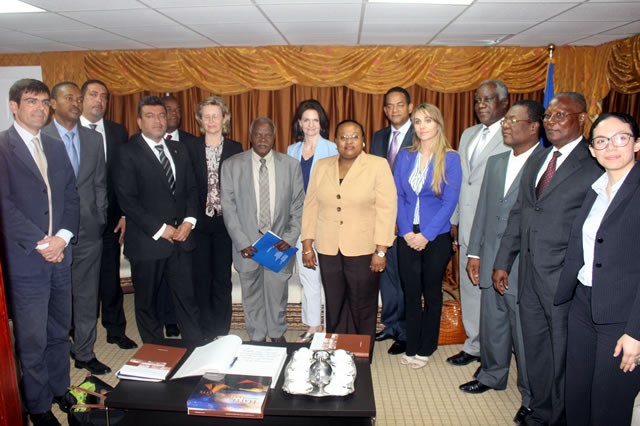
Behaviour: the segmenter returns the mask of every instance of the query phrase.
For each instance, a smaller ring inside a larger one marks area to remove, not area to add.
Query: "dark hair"
[[[165,104],[163,100],[157,96],[145,96],[139,101],[138,105],[137,112],[138,117],[141,118],[142,108],[145,106],[162,106],[165,110],[166,113],[166,108]]]
[[[107,86],[103,81],[96,79],[91,79],[86,81],[82,84],[82,85],[80,89],[83,97],[86,95],[86,91],[88,90],[88,86],[92,84],[98,84],[102,86],[106,89],[106,90],[109,95],[109,90]]]
[[[339,122],[336,126],[335,131],[336,139],[337,137],[338,131],[339,127],[340,127],[345,124],[352,124],[357,125],[361,130],[363,143],[365,140],[365,131],[363,125],[357,121],[353,119],[346,119]]]
[[[630,126],[633,137],[634,140],[640,137],[640,131],[638,123],[633,117],[628,114],[619,112],[609,112],[599,115],[598,117],[594,122],[591,127],[589,137],[589,141],[593,140],[594,134],[594,129],[603,121],[610,118],[614,118]]]
[[[34,79],[22,79],[15,82],[11,87],[9,91],[9,100],[15,102],[19,105],[23,94],[26,93],[35,93],[33,94],[45,93],[50,97],[50,92],[48,86],[41,81]]]
[[[411,104],[411,97],[408,91],[405,89],[401,87],[397,86],[391,88],[385,93],[384,98],[384,103],[386,106],[388,95],[395,92],[403,94],[405,96],[406,102],[407,104]]]
[[[298,106],[294,115],[292,123],[292,132],[296,142],[304,140],[304,134],[299,122],[304,112],[311,109],[316,111],[318,113],[320,125],[320,135],[326,139],[329,137],[329,121],[325,111],[320,103],[314,99],[310,99],[306,100],[303,100]]]
[[[55,84],[51,90],[51,98],[56,99],[57,95],[57,93],[60,89],[61,88],[65,86],[71,86],[75,87],[79,89],[79,88],[76,83],[68,81],[65,81]]]
[[[562,97],[566,97],[571,99],[571,102],[579,106],[582,111],[580,112],[587,112],[587,105],[585,97],[581,93],[575,92],[562,92],[554,94],[554,99]]]
[[[166,101],[167,100],[173,100],[177,102],[178,102],[178,100],[174,95],[170,94],[166,94],[162,99]]]
[[[249,132],[250,136],[252,135],[255,124],[260,123],[265,123],[270,125],[272,129],[275,140],[276,134],[276,128],[274,123],[272,119],[267,117],[255,117],[250,124]]]

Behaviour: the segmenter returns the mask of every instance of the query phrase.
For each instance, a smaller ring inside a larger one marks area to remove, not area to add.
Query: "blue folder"
[[[292,247],[284,251],[280,251],[273,246],[282,239],[271,231],[267,231],[264,235],[253,244],[253,246],[257,251],[251,259],[257,262],[275,272],[279,272],[289,261],[294,256],[298,249],[294,247]]]

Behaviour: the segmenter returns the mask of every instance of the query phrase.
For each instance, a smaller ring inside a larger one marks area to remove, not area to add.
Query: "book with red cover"
[[[253,418],[260,419],[264,418],[264,410],[271,382],[271,377],[228,374],[207,373],[203,376],[187,401],[187,415],[222,417]]]
[[[310,346],[310,350],[331,350],[342,349],[353,353],[356,357],[369,358],[370,354],[370,349],[371,337],[367,335],[346,334],[328,333],[319,332],[315,334]]]
[[[157,382],[164,381],[167,377],[180,361],[186,352],[187,348],[181,348],[144,343],[134,355],[116,374],[117,378],[133,380]]]

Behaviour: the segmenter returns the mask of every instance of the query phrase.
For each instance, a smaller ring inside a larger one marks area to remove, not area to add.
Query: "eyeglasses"
[[[633,137],[633,134],[627,133],[617,133],[612,136],[608,138],[606,137],[600,136],[593,138],[590,142],[593,149],[598,150],[604,150],[608,146],[611,141],[614,147],[625,147],[630,141]]]
[[[527,119],[506,118],[505,118],[504,118],[500,120],[500,125],[503,127],[508,124],[510,126],[516,125],[519,122],[531,122],[531,120]]]
[[[482,98],[474,98],[474,104],[476,104],[476,105],[481,103],[488,104],[497,99],[497,96],[486,96]]]
[[[543,115],[543,121],[546,122],[553,120],[557,123],[565,121],[568,117],[568,116],[573,115],[582,114],[583,112],[570,113],[560,112],[556,112],[551,114],[547,113]]]
[[[340,135],[339,139],[344,142],[347,142],[351,140],[357,140],[361,137],[358,135]]]

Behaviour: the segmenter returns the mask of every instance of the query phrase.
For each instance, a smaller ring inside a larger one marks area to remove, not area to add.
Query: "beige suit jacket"
[[[325,158],[317,162],[311,175],[304,206],[302,225],[302,240],[309,239],[314,240],[318,253],[335,256],[339,251],[346,256],[356,256],[372,254],[377,246],[391,246],[395,237],[395,226],[397,210],[397,194],[391,170],[386,160],[363,152],[357,158],[341,184],[339,180],[338,162],[339,156]]]

